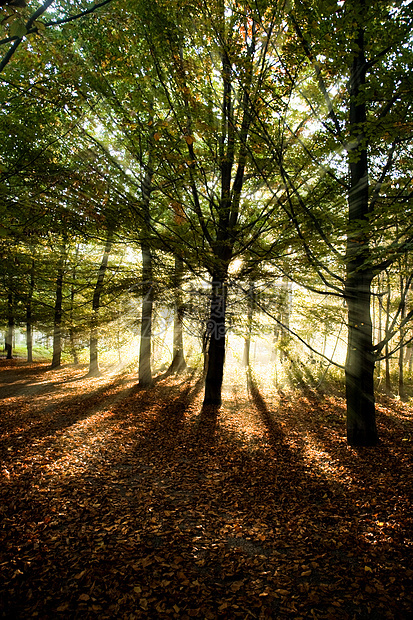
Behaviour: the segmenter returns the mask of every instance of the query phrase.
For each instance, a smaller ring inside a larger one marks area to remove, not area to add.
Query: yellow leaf
[[[154,135],[154,137],[155,141],[159,141],[160,137],[161,137],[160,133],[156,132]]]
[[[371,568],[369,566],[365,566],[364,568],[365,572],[373,572]]]
[[[176,613],[179,613],[180,609],[176,604],[173,606],[173,610],[174,609]]]
[[[185,139],[188,145],[189,145],[193,144],[195,140],[194,139],[192,136],[188,135],[184,137],[186,138]]]

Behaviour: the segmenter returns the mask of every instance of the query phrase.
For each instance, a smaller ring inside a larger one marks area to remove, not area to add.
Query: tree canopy
[[[347,404],[347,438],[352,445],[375,445],[378,440],[375,419],[375,379],[381,360],[407,348],[413,312],[410,306],[412,230],[412,2],[368,0],[184,0],[78,2],[29,0],[1,2],[0,119],[0,247],[2,254],[2,319],[9,338],[14,324],[36,324],[54,336],[57,365],[59,344],[75,351],[74,336],[90,341],[97,372],[97,334],[111,318],[110,302],[121,312],[135,295],[141,304],[130,330],[140,329],[140,384],[152,385],[156,329],[164,307],[175,308],[175,329],[196,328],[205,360],[205,406],[220,406],[227,334],[234,324],[252,336],[255,311],[274,334],[273,348],[282,347],[285,363],[296,369],[313,356],[344,369]],[[346,323],[346,359],[339,361],[325,348],[329,327],[340,341]],[[315,316],[322,317],[318,336],[308,328]],[[302,299],[301,318],[294,318],[294,298]],[[48,282],[44,274],[45,251],[50,253]],[[175,346],[183,351],[182,334],[174,333]],[[168,281],[175,294],[160,293]],[[79,261],[79,256],[93,256],[94,264]],[[383,289],[385,276],[395,295]]]

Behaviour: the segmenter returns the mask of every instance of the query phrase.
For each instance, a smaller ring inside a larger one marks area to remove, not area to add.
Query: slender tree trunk
[[[29,291],[28,292],[26,311],[26,335],[27,357],[27,361],[32,364],[33,360],[33,345],[32,322],[32,303],[34,287],[34,260],[32,260],[30,271]]]
[[[410,343],[406,345],[406,349],[405,364],[407,367],[409,375],[410,374],[412,369],[413,355],[412,356],[413,351],[413,347],[411,343]]]
[[[347,422],[347,439],[349,444],[355,446],[369,446],[376,445],[378,441],[375,413],[374,384],[374,372],[375,360],[373,352],[372,327],[370,307],[371,301],[371,286],[373,274],[367,260],[370,256],[368,233],[368,209],[369,205],[368,186],[368,158],[365,143],[364,127],[366,122],[366,106],[363,100],[363,87],[365,82],[366,62],[364,55],[364,33],[361,13],[357,44],[359,50],[352,64],[350,78],[350,114],[349,125],[352,147],[349,154],[350,184],[348,199],[348,231],[347,244],[345,296],[348,308],[348,346],[345,372],[346,380]],[[361,9],[365,6],[364,0],[360,0]]]
[[[289,328],[290,324],[291,308],[291,281],[286,277],[284,277],[282,283],[280,305],[280,314],[282,325],[280,331],[280,362],[288,361],[290,359],[287,353],[291,339],[288,330],[283,327]]]
[[[382,308],[381,285],[381,279],[380,274],[377,279],[378,311],[378,341],[380,342],[382,339],[382,335],[383,331],[382,326],[382,312],[383,308]],[[377,368],[379,380],[381,383],[381,363],[380,359],[377,363]]]
[[[110,253],[112,246],[113,232],[109,229],[108,232],[107,239],[100,266],[93,296],[92,307],[92,313],[90,325],[90,350],[89,375],[94,376],[98,376],[100,373],[98,358],[98,335],[99,321],[98,317],[99,313],[101,296],[103,289],[103,285],[108,263]]]
[[[74,324],[74,309],[75,289],[75,285],[77,268],[77,262],[79,251],[79,245],[76,249],[75,259],[75,263],[72,272],[72,279],[70,291],[70,298],[69,321],[69,339],[71,352],[73,359],[74,364],[79,364],[79,360],[76,349],[75,335]]]
[[[183,262],[181,257],[176,253],[175,258],[174,289],[174,321],[173,344],[173,358],[167,373],[180,373],[184,371],[186,366],[183,343],[183,322],[184,308],[182,291]]]
[[[405,400],[406,394],[405,395],[404,378],[404,353],[405,349],[404,345],[405,335],[405,329],[401,327],[400,334],[400,347],[398,361],[399,374],[398,379],[398,394],[401,400]],[[403,297],[405,293],[404,288],[404,280],[402,274],[400,273],[400,284],[401,304],[401,308],[400,319],[402,322],[405,317],[406,309],[405,298]],[[399,270],[401,269],[401,265],[399,265]]]
[[[250,364],[250,347],[251,343],[252,323],[253,316],[254,298],[254,285],[250,283],[248,294],[247,305],[247,329],[244,341],[243,364],[245,368],[249,368]]]
[[[142,264],[142,280],[143,284],[142,297],[141,326],[140,348],[139,355],[139,385],[145,387],[150,386],[152,382],[151,351],[152,347],[152,319],[154,295],[153,276],[153,266],[152,251],[150,245],[150,227],[151,223],[150,200],[152,189],[152,180],[153,176],[152,161],[152,154],[153,142],[149,148],[147,169],[141,186],[142,201],[143,236],[141,242]]]
[[[142,269],[143,289],[141,329],[140,349],[139,360],[139,385],[144,386],[149,386],[152,382],[151,355],[152,331],[152,317],[154,293],[153,285],[152,258],[151,249],[148,243],[142,241],[141,245],[142,259]]]
[[[204,405],[215,405],[220,406],[222,401],[221,393],[222,389],[223,373],[225,357],[225,320],[227,289],[225,279],[222,275],[213,276],[210,313],[207,329],[209,343],[208,350],[208,360],[205,385]]]
[[[62,311],[63,289],[64,268],[66,256],[66,241],[63,240],[58,264],[56,280],[56,296],[54,312],[53,352],[51,367],[52,369],[60,367],[61,363],[62,343]]]
[[[7,326],[5,342],[6,356],[7,359],[12,359],[13,355],[13,347],[14,325],[14,313],[13,294],[11,290],[9,290],[8,295],[7,311],[8,319],[8,326]]]
[[[390,343],[386,342],[385,349],[385,390],[388,395],[391,393],[391,386],[390,365],[389,348],[389,344]],[[388,334],[390,327],[390,316],[391,296],[391,292],[390,277],[387,271],[387,289],[386,310],[385,333]]]

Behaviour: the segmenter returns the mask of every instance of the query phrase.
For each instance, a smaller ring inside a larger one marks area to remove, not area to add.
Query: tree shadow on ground
[[[194,439],[194,443],[200,446],[205,450],[211,447],[214,443],[216,436],[220,406],[216,405],[207,405],[203,404],[196,424]]]
[[[170,380],[156,384],[152,390],[135,389],[112,406],[110,413],[86,429],[91,438],[103,437],[101,446],[96,441],[93,448],[78,465],[51,479],[42,473],[49,457],[39,444],[34,460],[27,465],[32,477],[30,486],[23,489],[11,480],[7,494],[4,489],[4,561],[3,604],[8,617],[53,617],[90,618],[156,617],[291,618],[389,618],[386,612],[399,606],[399,613],[392,618],[409,618],[405,559],[401,547],[389,554],[389,547],[360,546],[360,521],[356,518],[367,512],[363,504],[371,490],[356,487],[354,497],[335,496],[332,503],[327,475],[316,468],[303,469],[303,451],[287,443],[294,428],[304,434],[295,417],[280,419],[286,398],[273,411],[256,385],[251,392],[251,401],[236,402],[240,417],[255,415],[254,406],[268,432],[268,444],[249,446],[232,426],[225,425],[225,408],[209,417],[198,401],[202,381]],[[198,431],[211,422],[211,441],[199,441]],[[314,411],[314,434],[321,420],[319,409]],[[348,509],[352,502],[358,511],[349,516]],[[81,448],[73,437],[73,451]],[[297,408],[304,403],[297,398]]]
[[[22,441],[30,442],[33,438],[37,441],[47,438],[52,441],[54,435],[85,419],[90,417],[112,398],[122,399],[129,389],[116,379],[112,382],[87,392],[86,398],[83,394],[70,394],[57,402],[53,402],[53,394],[59,390],[61,383],[57,382],[47,386],[45,390],[33,395],[33,399],[46,399],[45,405],[37,412],[34,407],[26,406],[24,410],[18,409],[14,403],[0,405],[0,414],[3,418],[2,427],[5,438],[2,442],[2,448],[5,452],[15,446],[12,437],[17,433]]]
[[[247,385],[251,398],[262,421],[267,430],[270,441],[273,447],[277,448],[278,453],[282,452],[284,459],[289,460],[297,458],[297,451],[293,454],[285,440],[285,432],[279,422],[277,422],[277,413],[269,410],[253,376],[251,369],[250,367],[247,372]]]

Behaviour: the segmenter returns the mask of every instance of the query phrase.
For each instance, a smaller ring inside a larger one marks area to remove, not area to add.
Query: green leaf
[[[23,38],[27,33],[27,30],[25,24],[22,20],[16,20],[11,24],[10,31],[10,35],[13,37]]]

